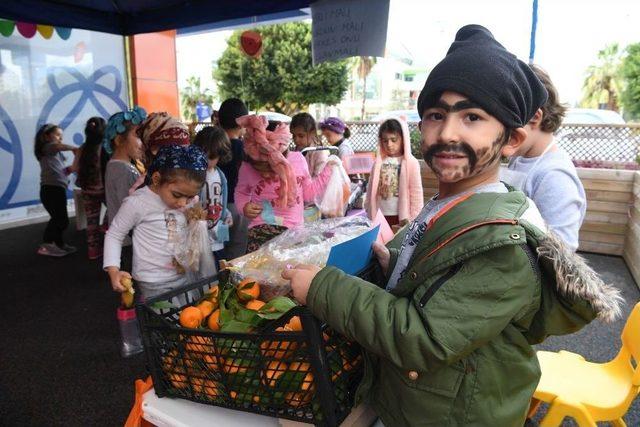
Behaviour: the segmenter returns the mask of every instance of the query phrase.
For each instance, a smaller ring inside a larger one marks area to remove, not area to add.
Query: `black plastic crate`
[[[359,345],[338,334],[314,317],[306,307],[296,307],[255,333],[225,333],[204,329],[190,329],[181,327],[178,320],[181,309],[199,300],[210,287],[217,286],[216,276],[181,289],[166,293],[136,306],[148,364],[154,383],[155,392],[159,397],[170,396],[223,407],[319,425],[339,425],[352,409],[355,391],[362,377],[363,359]],[[294,316],[300,316],[303,331],[277,331]],[[360,277],[373,281],[379,271],[372,266],[361,273]],[[181,307],[163,308],[157,307],[168,301],[182,301]]]

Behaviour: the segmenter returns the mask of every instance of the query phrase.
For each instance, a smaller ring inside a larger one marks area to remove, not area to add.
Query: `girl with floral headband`
[[[123,292],[128,289],[120,283],[123,278],[133,278],[144,299],[188,284],[183,268],[175,264],[176,247],[184,240],[187,222],[184,209],[200,191],[205,179],[208,162],[204,152],[196,146],[163,146],[158,152],[149,170],[150,185],[141,188],[125,199],[110,226],[105,239],[104,256],[104,269],[108,272],[112,288],[117,292]],[[133,266],[131,274],[120,269],[120,260],[122,243],[131,230],[133,230]]]
[[[254,251],[266,242],[289,228],[303,224],[304,201],[313,201],[317,194],[323,193],[331,174],[331,165],[340,163],[338,156],[330,156],[325,167],[317,177],[311,178],[305,158],[300,152],[288,151],[291,135],[286,124],[278,124],[273,131],[267,130],[267,118],[255,115],[250,115],[237,118],[237,123],[246,130],[244,142],[245,159],[240,167],[238,181],[235,191],[235,201],[237,209],[250,221],[248,235],[248,252]]]
[[[117,213],[124,198],[129,195],[129,190],[144,171],[140,160],[142,156],[142,143],[137,134],[137,129],[147,116],[145,110],[137,106],[130,110],[116,113],[110,117],[104,132],[103,146],[106,151],[111,154],[111,158],[106,167],[105,176],[105,188],[108,222],[110,225]]]

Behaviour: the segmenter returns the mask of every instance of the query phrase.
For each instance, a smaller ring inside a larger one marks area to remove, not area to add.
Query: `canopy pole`
[[[131,50],[130,42],[131,36],[124,36],[125,64],[125,68],[127,84],[128,94],[128,102],[129,108],[133,107],[135,103],[134,100],[134,94],[132,65]]]
[[[530,42],[529,64],[533,64],[534,60],[536,44],[536,36],[538,16],[538,0],[533,0],[532,11],[532,18]]]

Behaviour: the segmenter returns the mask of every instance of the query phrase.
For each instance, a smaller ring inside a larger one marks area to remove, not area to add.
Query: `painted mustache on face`
[[[449,154],[466,156],[469,163],[469,171],[473,172],[478,160],[475,152],[469,144],[465,142],[453,143],[448,143],[438,142],[423,152],[423,157],[426,163],[433,169],[432,165],[434,157],[439,154]]]

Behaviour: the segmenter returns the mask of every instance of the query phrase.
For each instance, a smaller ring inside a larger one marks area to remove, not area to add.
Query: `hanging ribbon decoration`
[[[532,15],[532,21],[530,42],[529,65],[534,63],[535,50],[536,44],[536,36],[538,16],[538,0],[533,0]]]
[[[61,39],[66,40],[70,37],[72,29],[63,27],[56,27],[48,25],[19,22],[8,20],[0,20],[0,34],[6,37],[11,36],[16,28],[18,33],[24,37],[29,39],[34,37],[38,33],[45,39],[51,39],[55,31]]]

